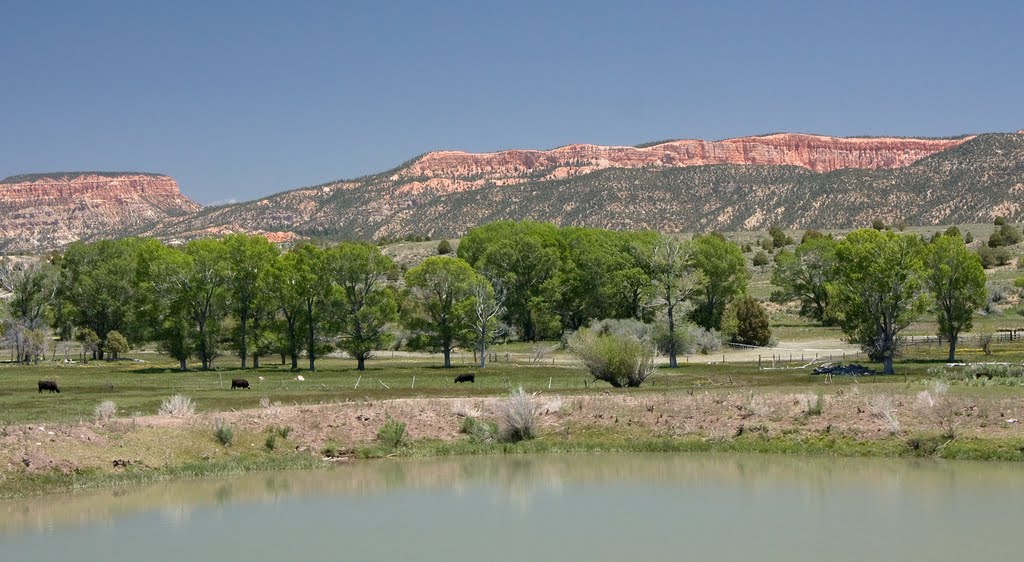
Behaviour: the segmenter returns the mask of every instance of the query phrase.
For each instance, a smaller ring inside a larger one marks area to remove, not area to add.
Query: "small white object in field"
[[[259,376],[258,379],[259,381],[263,381],[266,379],[262,376]]]
[[[1013,418],[1005,420],[1008,423],[1017,423],[1019,419]]]
[[[303,381],[305,380],[303,376],[301,375],[297,375],[295,378],[295,380],[299,381]]]

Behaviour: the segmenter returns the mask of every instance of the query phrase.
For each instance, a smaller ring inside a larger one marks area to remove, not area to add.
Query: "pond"
[[[475,457],[357,462],[322,471],[253,474],[225,479],[204,479],[0,503],[0,556],[4,560],[154,560],[183,562],[201,560],[664,560],[1018,560],[1024,558],[1024,468],[1017,464],[694,454],[655,454],[647,455],[570,455]]]

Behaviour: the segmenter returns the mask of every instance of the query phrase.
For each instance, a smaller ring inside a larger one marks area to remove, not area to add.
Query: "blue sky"
[[[849,135],[937,136],[1024,129],[1024,2],[567,2],[189,2],[40,2],[0,3],[0,175],[61,170],[142,170],[174,175],[186,194],[203,203],[248,199],[277,191],[385,170],[422,152],[437,149],[487,151],[508,148],[547,148],[574,142],[626,145],[671,138],[720,138],[780,131]]]

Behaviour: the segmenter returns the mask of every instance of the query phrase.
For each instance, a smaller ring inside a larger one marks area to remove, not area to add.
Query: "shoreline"
[[[0,498],[12,499],[108,487],[134,486],[166,480],[231,475],[270,470],[302,470],[326,468],[336,463],[393,457],[427,457],[569,453],[747,453],[807,456],[914,458],[1024,462],[1024,428],[1015,420],[1024,413],[1024,403],[1014,399],[951,395],[930,406],[917,400],[912,392],[890,395],[891,411],[878,411],[876,396],[837,389],[830,395],[771,392],[678,393],[655,395],[604,392],[585,396],[534,395],[537,412],[538,438],[519,442],[474,442],[458,429],[466,415],[485,420],[496,420],[502,398],[423,398],[349,402],[309,406],[273,406],[258,409],[201,414],[186,418],[150,416],[95,423],[8,426],[3,429],[0,450],[7,462],[0,472]],[[377,433],[388,418],[407,423],[405,444],[395,450],[377,441]],[[235,434],[231,446],[224,446],[214,437],[216,423],[229,424]],[[885,414],[899,419],[896,432]],[[820,412],[811,408],[820,399]]]

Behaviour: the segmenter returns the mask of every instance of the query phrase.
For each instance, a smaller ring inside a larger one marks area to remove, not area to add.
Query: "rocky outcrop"
[[[670,141],[643,147],[568,146],[548,151],[516,150],[482,154],[448,151],[428,153],[390,171],[364,178],[299,189],[161,222],[149,232],[157,236],[195,237],[220,224],[243,230],[288,231],[304,236],[369,239],[392,238],[411,234],[454,237],[477,225],[501,219],[531,219],[569,225],[672,231],[762,229],[774,224],[795,227],[845,227],[869,225],[874,217],[903,218],[914,224],[989,222],[994,212],[1019,217],[1019,192],[1023,187],[1024,138],[1019,135],[985,135],[948,139],[838,138],[797,134],[781,134],[719,141]]]
[[[136,234],[177,242],[234,232],[261,234],[274,241],[289,242],[301,237],[376,239],[408,235],[457,236],[474,226],[499,219],[531,219],[565,224],[670,231],[760,229],[773,224],[796,227],[841,227],[867,225],[874,217],[903,218],[913,223],[988,222],[995,213],[1017,218],[1024,210],[1019,198],[1024,188],[1024,136],[1016,134],[966,136],[953,139],[882,138],[844,138],[786,133],[714,141],[677,140],[636,147],[577,144],[549,150],[512,150],[489,153],[434,151],[381,174],[284,192],[253,201],[203,209],[180,194],[172,178],[149,174],[55,174],[9,178],[0,182],[0,251],[35,251],[59,248],[73,240]]]
[[[124,235],[167,218],[198,211],[201,206],[182,195],[174,179],[164,175],[141,173],[75,172],[70,173],[36,174],[10,177],[0,181],[0,249],[6,252],[29,252],[61,247],[75,240]]]
[[[402,184],[397,193],[420,193],[427,191],[439,194],[477,189],[487,185],[512,185],[529,181],[560,180],[608,168],[633,168],[660,169],[719,164],[796,166],[823,173],[846,168],[865,169],[890,169],[906,166],[924,157],[958,145],[973,137],[963,137],[955,139],[841,138],[816,135],[783,133],[718,141],[684,140],[669,141],[643,147],[606,146],[575,144],[549,150],[512,150],[490,153],[472,153],[453,151],[429,152],[388,178]]]

